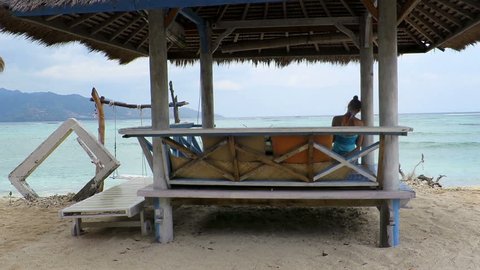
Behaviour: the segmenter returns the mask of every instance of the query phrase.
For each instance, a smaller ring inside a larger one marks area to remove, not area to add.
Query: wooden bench
[[[152,185],[139,189],[138,195],[154,198],[156,238],[161,241],[161,236],[173,233],[164,229],[172,222],[170,203],[191,204],[248,204],[324,206],[377,206],[382,214],[380,219],[382,240],[387,239],[394,246],[399,243],[399,210],[402,202],[415,197],[415,193],[411,190],[399,188],[398,190],[382,190],[382,179],[377,179],[378,172],[355,162],[360,158],[378,149],[381,157],[383,149],[382,145],[386,136],[405,136],[411,129],[407,127],[328,127],[326,128],[290,128],[186,129],[154,130],[147,128],[136,128],[122,129],[118,131],[126,137],[137,137],[143,149],[148,149],[145,137],[153,137],[160,140],[165,158],[164,171],[164,179],[159,179]],[[315,142],[315,136],[338,134],[378,135],[379,140],[348,157],[341,156],[331,151],[330,147]],[[301,143],[295,148],[277,155],[261,151],[240,143],[245,137],[273,137],[278,136],[304,136],[307,143]],[[238,169],[239,162],[253,162],[238,158],[240,153],[252,157],[258,164],[253,169],[270,166],[291,176],[299,176],[286,179],[250,179],[244,175],[251,175],[250,171],[244,172]],[[195,151],[173,139],[180,136],[201,137],[216,137],[216,141],[201,152]],[[300,152],[306,152],[307,161],[305,174],[297,175],[285,161]],[[329,180],[321,177],[345,167],[349,168],[357,178]],[[320,152],[334,161],[329,165],[318,170],[312,170],[315,164],[314,151]],[[225,162],[229,162],[231,167],[227,169],[211,156],[220,148],[231,156]],[[175,167],[171,162],[172,149],[181,152],[186,158],[185,164]],[[204,169],[210,169],[218,174],[216,178],[194,177],[202,174],[197,164],[202,164]],[[186,171],[190,170],[191,177],[179,177],[178,169]],[[153,164],[152,153],[146,153],[150,158],[149,164]],[[377,169],[383,169],[381,161]],[[159,188],[163,185],[168,188]]]
[[[140,179],[130,180],[118,185],[112,187],[104,191],[84,200],[63,209],[59,212],[61,218],[66,219],[72,219],[72,236],[80,236],[83,227],[140,227],[143,235],[147,234],[150,226],[150,222],[145,220],[144,215],[144,204],[145,200],[144,196],[138,195],[137,190],[144,187],[152,182],[151,178],[142,178]],[[128,220],[118,220],[112,221],[111,218],[128,218]],[[138,220],[131,219],[138,216]],[[89,219],[89,222],[84,222],[85,219]]]

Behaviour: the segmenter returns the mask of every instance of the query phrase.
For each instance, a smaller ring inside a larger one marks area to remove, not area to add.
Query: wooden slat
[[[314,136],[310,135],[308,139],[308,157],[307,170],[308,178],[311,180],[309,181],[313,181],[314,173],[314,165],[313,167],[314,159]]]
[[[109,216],[128,216],[130,217],[136,215],[140,210],[140,206],[145,201],[143,197],[137,195],[137,190],[153,182],[151,178],[146,178],[142,180],[132,180],[110,188],[104,191],[82,201],[72,205],[60,211],[60,216],[64,218],[85,217],[96,216],[94,217]]]
[[[192,179],[174,179],[170,180],[171,185],[192,186],[219,186],[226,187],[224,186],[247,187],[319,187],[336,187],[334,188],[343,187],[374,187],[378,186],[378,183],[367,179],[361,181],[357,180],[324,180],[313,182],[305,182],[297,180],[249,180],[238,182],[234,182],[226,181],[223,179]]]
[[[372,190],[340,190],[336,191],[328,190],[287,190],[266,191],[260,190],[218,190],[196,189],[172,189],[166,190],[154,189],[150,186],[138,190],[137,195],[147,197],[170,198],[207,198],[230,199],[269,199],[273,200],[278,199],[296,199],[300,200],[317,199],[323,199],[327,200],[334,199],[344,200],[369,199],[410,199],[415,197],[415,193],[407,191],[394,191]]]
[[[236,181],[239,181],[240,179],[239,165],[238,162],[237,153],[235,147],[235,140],[233,136],[229,136],[228,139],[229,149],[232,156],[233,162],[234,176]]]
[[[383,126],[385,127],[324,127],[308,128],[304,127],[294,128],[204,128],[200,129],[192,128],[182,128],[158,130],[154,130],[144,127],[119,129],[119,133],[129,137],[139,136],[154,137],[161,136],[165,137],[172,136],[201,136],[205,135],[216,136],[228,136],[232,135],[237,136],[278,135],[315,135],[338,134],[380,135],[382,134],[389,135],[394,135],[405,136],[414,129],[402,126],[392,127]]]
[[[270,165],[279,169],[304,181],[308,182],[309,180],[308,178],[301,174],[291,169],[281,165],[268,158],[262,154],[257,154],[254,150],[249,148],[245,146],[235,145],[236,149],[250,155],[254,156],[260,161],[265,164]]]

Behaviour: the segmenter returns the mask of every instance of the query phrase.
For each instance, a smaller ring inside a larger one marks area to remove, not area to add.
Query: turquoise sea
[[[425,162],[417,168],[416,173],[436,177],[441,174],[447,176],[440,181],[446,187],[463,186],[480,186],[480,112],[470,113],[402,114],[399,118],[399,125],[413,127],[414,132],[407,136],[400,137],[400,163],[405,173],[409,173],[420,160],[423,153]],[[76,140],[76,136],[72,134],[26,181],[41,196],[76,192],[94,176],[95,167]],[[6,196],[11,190],[15,196],[20,196],[8,180],[8,174],[34,150],[59,126],[62,122],[23,122],[21,123],[0,123],[0,196]],[[122,164],[116,173],[122,175],[152,175],[143,159],[141,150],[135,138],[124,139],[115,131],[120,128],[148,125],[140,120],[106,120],[106,146]],[[330,126],[332,116],[302,116],[296,117],[221,118],[216,120],[217,127],[289,127]],[[81,121],[82,125],[93,134],[97,135],[97,121],[93,119],[88,121]],[[122,180],[109,178],[106,185],[112,185]],[[190,119],[184,119],[187,123]]]

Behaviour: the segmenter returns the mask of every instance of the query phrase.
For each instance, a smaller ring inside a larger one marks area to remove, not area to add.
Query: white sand
[[[0,199],[0,269],[145,269],[153,267],[159,269],[385,269],[480,269],[480,190],[421,190],[410,204],[414,208],[401,210],[401,245],[396,248],[378,248],[378,211],[374,208],[348,209],[328,209],[304,208],[300,209],[217,207],[188,206],[174,211],[175,241],[164,246],[153,242],[153,236],[141,236],[138,228],[99,229],[92,230],[78,238],[70,236],[70,222],[59,220],[58,211],[62,206],[34,205],[30,206],[17,198],[11,206],[8,199]]]

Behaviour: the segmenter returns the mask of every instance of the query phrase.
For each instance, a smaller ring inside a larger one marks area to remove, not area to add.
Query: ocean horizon
[[[424,162],[416,168],[416,174],[436,178],[441,175],[447,175],[439,182],[446,187],[467,187],[480,186],[480,112],[447,112],[443,113],[404,113],[399,115],[399,125],[412,127],[414,131],[407,136],[400,136],[400,162],[402,170],[409,174],[424,155]],[[71,135],[27,179],[27,183],[41,196],[47,196],[57,194],[75,193],[94,176],[95,167],[76,140],[76,136]],[[16,196],[21,196],[8,180],[8,174],[16,167],[50,135],[63,122],[57,121],[45,122],[0,122],[0,196],[6,196],[11,191]],[[151,176],[151,172],[142,155],[141,150],[135,138],[122,138],[118,133],[119,128],[150,125],[150,120],[145,118],[133,120],[106,120],[106,147],[122,163],[114,175],[140,175]],[[320,116],[292,116],[220,117],[216,119],[216,127],[301,127],[330,126],[332,115]],[[97,119],[79,121],[92,134],[97,135]],[[113,185],[123,180],[110,178],[105,181],[107,186]],[[182,119],[182,122],[191,122],[198,123],[197,119]],[[378,125],[378,116],[376,116],[376,125]]]

